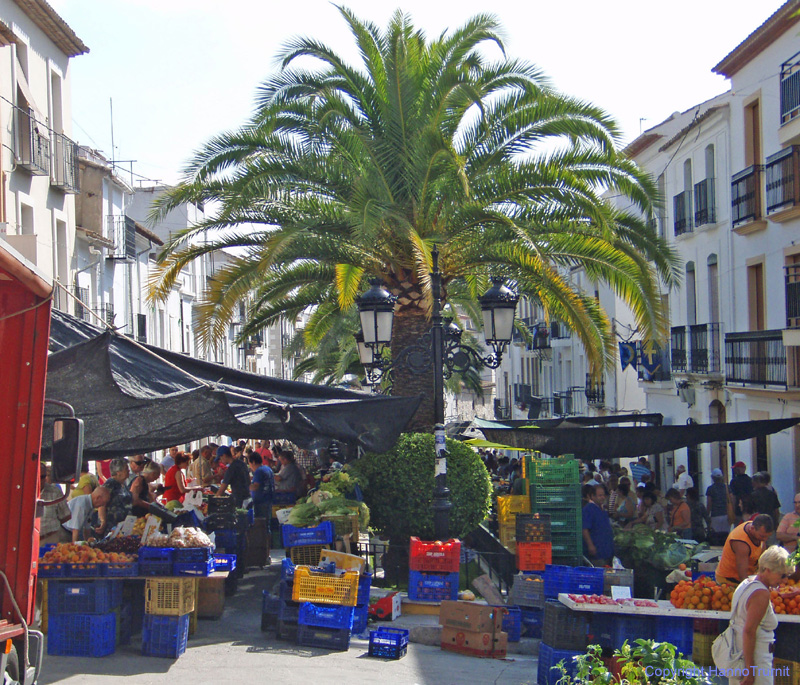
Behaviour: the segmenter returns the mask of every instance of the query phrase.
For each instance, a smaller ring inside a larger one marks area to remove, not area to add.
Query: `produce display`
[[[114,552],[107,553],[101,550],[85,544],[63,543],[45,553],[40,561],[47,564],[66,563],[78,565],[85,564],[110,563],[128,563],[136,560],[136,556]]]
[[[108,553],[116,553],[137,554],[141,541],[140,535],[130,535],[128,536],[119,536],[115,538],[98,542],[94,546],[103,552]]]
[[[647,525],[641,524],[628,529],[617,529],[614,534],[614,543],[617,554],[621,557],[630,557],[634,567],[643,562],[647,562],[657,568],[667,570],[677,568],[680,564],[688,562],[692,556],[703,548],[699,545],[690,551],[683,543],[677,541],[677,534],[655,531]]]
[[[212,542],[205,532],[197,528],[191,527],[177,527],[171,533],[168,538],[168,544],[165,546],[180,548],[213,547]],[[151,541],[148,540],[148,546]]]
[[[693,582],[689,580],[680,581],[672,591],[670,595],[670,600],[673,605],[678,608],[701,610],[709,610],[730,611],[732,598],[735,588],[727,584],[718,585],[712,578],[704,576]]]
[[[292,508],[287,522],[293,526],[303,528],[317,526],[321,521],[322,515],[346,515],[358,513],[359,517],[359,528],[365,531],[369,523],[369,509],[363,502],[347,499],[342,496],[336,496],[330,492],[320,490],[305,498],[301,498]]]
[[[658,604],[652,600],[627,598],[617,600],[605,595],[568,594],[568,598],[577,604],[586,604],[641,607],[658,608]]]
[[[790,579],[786,585],[776,590],[771,590],[771,600],[775,614],[783,614],[800,615],[800,596],[797,597],[793,596],[790,598],[785,596],[787,592],[794,593],[796,584],[794,580]]]

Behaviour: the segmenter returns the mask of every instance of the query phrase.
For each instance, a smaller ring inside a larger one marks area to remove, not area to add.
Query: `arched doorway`
[[[727,442],[718,442],[710,443],[711,455],[711,469],[716,468],[720,468],[723,472],[726,482],[730,479]],[[715,399],[709,405],[709,424],[719,424],[726,423],[726,412],[725,405],[720,401]]]

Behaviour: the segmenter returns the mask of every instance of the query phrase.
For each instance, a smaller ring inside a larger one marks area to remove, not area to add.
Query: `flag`
[[[620,359],[623,372],[629,365],[636,369],[636,347],[634,342],[620,342],[619,347]]]

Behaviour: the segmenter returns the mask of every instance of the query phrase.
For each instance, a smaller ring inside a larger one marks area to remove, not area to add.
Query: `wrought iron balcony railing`
[[[69,193],[76,193],[80,192],[79,183],[78,145],[62,134],[53,133],[52,141],[53,145],[53,164],[51,184]]]
[[[671,351],[671,367],[674,372],[686,372],[688,367],[687,362],[686,333],[686,326],[677,326],[671,328],[671,335],[670,339]]]
[[[673,197],[674,217],[674,233],[676,237],[692,231],[692,224],[690,208],[691,208],[691,196],[684,191],[678,194]]]
[[[763,173],[763,167],[759,165],[753,165],[732,176],[731,189],[731,197],[732,207],[731,220],[734,228],[738,226],[761,218],[761,177]]]
[[[798,53],[789,60],[781,65],[780,84],[780,102],[781,124],[785,123],[800,115],[800,53]]]
[[[800,158],[800,146],[790,146],[767,158],[765,167],[766,183],[766,209],[768,214],[787,209],[797,205],[800,200],[800,174],[798,174],[798,158]]]
[[[585,395],[587,402],[591,405],[601,405],[605,404],[605,395],[604,380],[602,379],[598,382],[593,380],[590,374],[586,374]]]
[[[698,324],[689,326],[689,371],[693,373],[704,374],[720,373],[720,323],[709,323],[707,324]]]
[[[775,386],[787,386],[787,376],[786,352],[780,329],[767,331],[754,331],[731,333],[725,335],[725,344],[726,382],[750,385]]]
[[[800,264],[792,264],[784,267],[785,271],[785,288],[787,328],[800,328]]]
[[[696,227],[706,224],[712,224],[716,222],[715,201],[715,178],[707,178],[695,184],[694,189],[694,224]]]
[[[33,175],[48,175],[50,171],[50,145],[49,132],[44,123],[38,121],[34,109],[24,109],[15,107],[17,126],[17,147],[16,154],[18,166],[25,168]]]

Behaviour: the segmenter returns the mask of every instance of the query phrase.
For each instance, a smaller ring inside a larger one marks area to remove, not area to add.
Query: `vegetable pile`
[[[646,561],[655,567],[667,570],[676,568],[682,563],[689,562],[691,555],[685,545],[677,541],[677,534],[655,531],[647,525],[641,524],[629,529],[619,529],[615,531],[614,540],[616,552],[619,556],[629,556],[636,565]]]
[[[292,509],[288,519],[289,524],[296,527],[312,527],[319,524],[323,515],[349,515],[357,513],[359,517],[359,530],[366,530],[369,524],[369,509],[363,502],[347,499],[342,496],[333,496],[329,491],[319,491],[306,498],[299,500]]]

